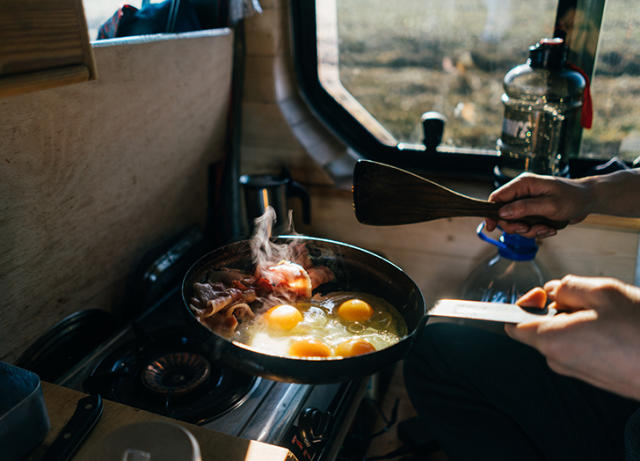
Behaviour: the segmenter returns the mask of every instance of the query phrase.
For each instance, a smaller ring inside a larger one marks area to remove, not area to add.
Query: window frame
[[[315,0],[300,0],[290,2],[293,61],[301,96],[316,117],[335,135],[360,155],[365,158],[417,171],[426,171],[436,175],[454,178],[487,180],[495,178],[494,172],[499,156],[498,151],[440,145],[435,151],[429,152],[422,146],[398,142],[394,145],[389,145],[382,142],[331,95],[324,87],[319,79],[318,64],[316,5]],[[570,177],[579,177],[587,175],[593,167],[610,159],[574,158],[569,161]],[[558,0],[557,15],[568,8],[577,6],[578,0]]]

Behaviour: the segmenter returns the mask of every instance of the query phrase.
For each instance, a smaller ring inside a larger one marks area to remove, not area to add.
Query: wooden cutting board
[[[259,442],[247,440],[212,431],[204,428],[158,415],[110,401],[104,400],[104,410],[100,420],[73,458],[74,461],[85,460],[97,461],[102,459],[103,441],[114,430],[132,423],[150,421],[165,421],[180,425],[192,433],[198,441],[203,461],[215,460],[232,461],[296,461],[295,456],[285,448]],[[46,450],[73,414],[78,400],[87,394],[49,383],[43,382],[42,387],[45,401],[51,424],[51,428],[42,445],[34,450],[25,460],[31,461],[41,460]]]

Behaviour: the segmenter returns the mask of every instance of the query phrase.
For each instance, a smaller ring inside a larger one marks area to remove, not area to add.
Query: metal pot
[[[9,364],[4,362],[0,362],[0,451],[2,459],[8,461],[17,461],[23,459],[27,454],[41,443],[50,429],[50,423],[43,396],[40,379],[35,373]]]
[[[417,285],[396,265],[373,253],[354,246],[330,240],[301,236],[279,236],[274,242],[283,243],[295,238],[303,241],[308,249],[314,264],[328,266],[335,274],[337,280],[319,288],[323,292],[338,291],[359,291],[381,297],[391,303],[405,319],[408,335],[392,346],[372,353],[341,359],[295,358],[266,354],[238,342],[234,342],[214,333],[199,322],[189,306],[194,282],[204,281],[207,270],[225,267],[251,271],[253,266],[248,241],[239,241],[220,248],[202,257],[186,273],[182,286],[182,294],[185,308],[205,349],[209,354],[211,360],[220,360],[233,367],[247,373],[281,381],[308,383],[325,383],[338,382],[372,374],[403,358],[411,346],[426,313],[425,302]]]
[[[289,231],[287,199],[295,197],[301,199],[303,220],[304,224],[310,224],[311,216],[310,198],[308,192],[302,185],[291,179],[287,169],[279,176],[265,174],[249,175],[240,176],[239,182],[243,185],[246,211],[249,224],[252,232],[255,219],[263,215],[268,207],[272,207],[277,215],[272,229],[273,235],[278,235]]]

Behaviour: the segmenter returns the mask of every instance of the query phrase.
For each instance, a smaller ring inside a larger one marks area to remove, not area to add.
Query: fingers
[[[539,337],[537,330],[542,320],[536,320],[534,321],[528,322],[516,325],[512,324],[505,324],[504,329],[508,336],[509,336],[513,339],[536,348]]]
[[[531,229],[529,225],[521,222],[511,221],[498,220],[497,223],[498,226],[507,233],[511,234],[516,233],[522,235],[529,233]]]
[[[527,178],[529,174],[521,175],[500,187],[491,193],[488,200],[492,202],[510,202],[517,198],[525,196],[529,196],[529,186]]]
[[[611,302],[622,290],[621,282],[611,278],[591,277],[582,277],[573,275],[569,275],[560,280],[553,280],[546,283],[544,287],[550,299],[556,301],[559,310],[577,310],[599,308]]]
[[[494,191],[489,197],[489,201],[494,202],[510,202],[522,197],[527,197],[540,195],[547,192],[549,179],[539,175],[528,173],[524,173]]]
[[[535,237],[541,239],[551,237],[557,234],[557,229],[548,227],[546,226],[534,226],[533,230],[535,233]]]
[[[564,341],[566,331],[579,325],[587,322],[591,322],[597,319],[597,313],[593,310],[582,310],[579,312],[561,313],[557,314],[552,317],[535,320],[514,325],[505,325],[505,332],[512,338],[529,345],[537,349],[547,357],[553,357],[559,354],[565,354],[572,345]]]
[[[499,210],[499,217],[506,220],[515,220],[529,216],[544,216],[553,219],[564,219],[558,201],[549,196],[538,196],[519,200],[503,205]]]
[[[557,234],[557,230],[553,228],[539,224],[532,226],[522,222],[516,221],[507,221],[499,220],[496,225],[509,234],[517,234],[529,238],[546,238]]]
[[[572,275],[567,275],[562,280],[554,279],[545,283],[543,287],[534,287],[518,299],[516,304],[522,307],[530,307],[543,308],[547,300],[551,302],[549,307],[560,311],[571,311],[580,310],[593,307],[594,304],[602,303],[603,293],[609,287],[613,290],[618,289],[619,282],[615,279],[595,277],[583,277]]]
[[[501,219],[496,222],[506,233],[515,233],[530,238],[546,238],[556,234],[557,230],[551,227],[540,224],[531,226],[518,220],[530,216],[544,216],[553,219],[563,219],[562,213],[556,200],[546,196],[541,197],[527,198],[504,204],[499,210],[499,215]]]
[[[489,230],[495,229],[494,224],[501,227],[508,233],[514,233],[531,238],[546,238],[556,234],[557,229],[539,224],[532,226],[523,221],[524,217],[540,216],[559,221],[580,221],[583,217],[576,217],[573,208],[578,205],[573,203],[573,198],[567,196],[569,186],[557,178],[525,173],[496,190],[489,196],[489,201],[503,204],[498,211],[499,215],[499,220],[492,220]]]
[[[485,221],[485,229],[489,232],[495,230],[498,225],[498,222],[495,220],[488,218],[486,218]]]
[[[495,230],[498,226],[507,233],[514,234],[518,234],[530,238],[544,238],[552,236],[556,234],[558,230],[542,225],[531,226],[523,222],[514,221],[496,220],[489,218],[485,218],[485,227],[486,231],[491,232]]]
[[[539,287],[535,287],[530,290],[519,298],[516,302],[517,305],[521,307],[531,308],[542,309],[546,306],[547,297],[547,293],[543,288]]]
[[[557,279],[553,279],[545,283],[544,288],[548,295],[554,299],[555,299],[555,294],[559,285],[560,285],[561,281],[561,280]]]

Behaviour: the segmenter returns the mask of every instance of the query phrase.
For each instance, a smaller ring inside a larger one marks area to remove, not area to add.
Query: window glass
[[[594,116],[592,130],[583,130],[582,156],[601,158],[617,155],[624,160],[631,161],[640,154],[640,9],[636,0],[611,0],[606,2],[602,26],[599,39],[597,57],[591,91],[593,100]]]
[[[98,31],[101,25],[110,18],[125,4],[133,6],[139,9],[141,8],[143,4],[160,3],[164,0],[126,0],[83,0],[83,4],[88,27],[90,40],[96,40]]]
[[[439,0],[316,0],[318,33],[319,76],[323,85],[337,100],[347,102],[347,107],[367,127],[373,126],[378,139],[390,144],[391,138],[404,143],[420,143],[423,137],[420,121],[421,113],[437,110],[448,118],[443,143],[461,147],[481,148],[495,150],[502,124],[503,111],[500,98],[503,91],[502,80],[509,69],[526,61],[529,47],[541,38],[552,35],[558,0],[538,0],[526,2],[511,0],[454,0],[446,2]],[[348,107],[354,98],[362,107]],[[379,125],[361,113],[366,110]]]
[[[119,8],[126,4],[139,8],[140,8],[143,0],[122,1],[124,0],[83,0],[83,3],[89,31],[89,37],[92,41],[97,39],[98,30],[103,23],[114,15]]]

